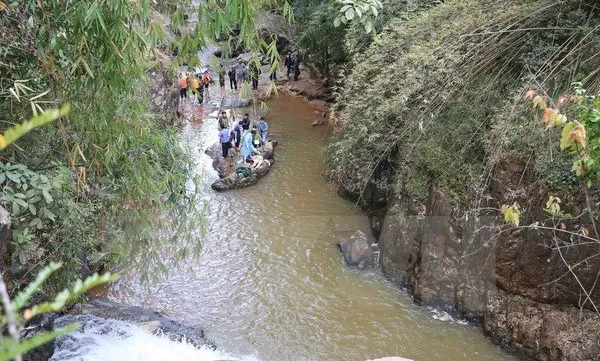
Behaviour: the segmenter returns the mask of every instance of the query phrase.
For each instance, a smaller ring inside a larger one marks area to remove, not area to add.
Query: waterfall
[[[233,360],[237,359],[218,350],[213,350],[205,346],[197,348],[191,343],[184,339],[177,340],[170,338],[165,334],[152,334],[146,331],[142,327],[126,322],[87,315],[80,315],[76,316],[63,316],[55,321],[55,327],[61,327],[73,323],[77,323],[81,326],[78,331],[61,337],[55,341],[55,352],[49,361],[165,361],[170,360],[187,361]]]

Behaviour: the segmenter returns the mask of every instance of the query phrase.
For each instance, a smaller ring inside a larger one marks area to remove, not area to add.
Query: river
[[[120,281],[107,290],[107,297],[114,301],[151,308],[182,322],[205,329],[207,337],[231,357],[267,361],[321,361],[360,360],[395,355],[422,361],[503,361],[516,360],[483,336],[481,330],[452,319],[446,315],[415,305],[410,297],[385,279],[379,269],[366,272],[355,271],[346,267],[336,244],[340,236],[358,229],[368,232],[368,220],[362,211],[351,202],[338,196],[324,173],[323,153],[329,136],[325,127],[311,128],[317,108],[297,97],[283,94],[267,102],[270,131],[279,144],[276,150],[276,162],[270,173],[256,185],[245,189],[221,193],[212,192],[210,185],[217,176],[203,150],[217,140],[216,119],[188,122],[183,129],[183,137],[194,146],[198,174],[202,176],[202,200],[208,207],[206,212],[207,234],[195,236],[204,244],[199,258],[191,258],[164,278],[147,285],[140,283],[134,269],[125,273]]]

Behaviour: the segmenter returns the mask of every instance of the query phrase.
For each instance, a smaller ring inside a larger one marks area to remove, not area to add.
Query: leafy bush
[[[578,1],[557,2],[547,1],[523,2],[476,0],[454,0],[436,4],[423,4],[416,11],[393,16],[365,50],[354,54],[350,67],[352,71],[344,80],[344,86],[336,103],[340,126],[336,131],[328,153],[333,178],[341,182],[346,188],[358,193],[363,191],[369,183],[376,182],[376,169],[388,161],[395,174],[396,192],[422,199],[427,185],[434,183],[443,188],[459,202],[471,199],[469,195],[484,188],[489,172],[499,160],[512,155],[525,163],[534,154],[531,164],[541,174],[550,172],[541,154],[548,153],[546,137],[539,126],[521,121],[528,110],[518,104],[524,87],[531,82],[551,84],[552,93],[561,93],[573,78],[584,77],[591,87],[600,84],[597,70],[585,73],[599,66],[596,54],[600,48],[600,43],[594,34],[600,21],[592,8],[580,8]],[[553,54],[541,62],[539,54]]]

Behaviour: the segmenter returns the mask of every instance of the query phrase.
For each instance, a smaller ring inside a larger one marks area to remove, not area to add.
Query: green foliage
[[[187,231],[198,224],[200,215],[194,209],[193,191],[185,186],[192,163],[176,129],[149,117],[146,110],[147,69],[156,61],[155,50],[166,38],[161,24],[153,21],[150,1],[113,0],[108,2],[70,1],[59,0],[40,2],[32,0],[15,5],[8,3],[0,18],[0,28],[6,36],[0,47],[3,59],[0,63],[0,70],[11,82],[0,84],[0,94],[9,100],[0,104],[4,124],[15,124],[48,107],[53,108],[60,103],[72,104],[70,113],[44,129],[25,136],[2,156],[3,163],[18,164],[24,173],[18,178],[28,189],[19,188],[9,177],[1,182],[5,190],[3,202],[12,212],[15,228],[12,252],[19,263],[26,259],[30,265],[44,264],[51,260],[64,261],[65,265],[55,279],[60,284],[72,281],[83,264],[119,249],[121,257],[139,260],[145,256],[156,260],[155,250],[162,242],[176,239],[175,230]],[[55,186],[45,191],[37,187],[40,179],[46,179]],[[190,240],[193,247],[199,247],[200,241]],[[175,221],[191,223],[180,227]]]
[[[583,88],[581,84],[576,84],[574,90],[576,95],[574,98],[574,110],[577,121],[568,122],[563,129],[561,139],[561,149],[567,149],[576,157],[572,168],[578,176],[584,177],[587,183],[588,187],[592,185],[598,185],[600,181],[600,94],[590,94]]]
[[[379,14],[383,7],[381,0],[337,0],[335,1],[339,8],[339,12],[334,21],[334,26],[338,27],[342,24],[359,24],[363,26],[367,34],[371,33],[374,29],[373,21]]]
[[[321,74],[328,80],[334,74],[334,68],[346,62],[347,58],[347,54],[344,44],[345,28],[336,28],[334,23],[337,15],[337,10],[330,5],[328,1],[316,0],[304,0],[294,2],[294,7],[296,15],[296,21],[295,26],[297,35],[294,40],[297,47],[301,49],[306,55],[306,60],[314,63]]]
[[[53,302],[40,304],[27,308],[32,297],[51,276],[56,271],[63,265],[59,263],[51,263],[41,270],[33,281],[10,302],[4,281],[0,278],[0,294],[2,310],[6,317],[0,317],[0,328],[7,328],[10,338],[0,334],[0,361],[6,361],[20,358],[22,354],[77,329],[78,325],[74,324],[48,332],[37,334],[30,338],[23,340],[19,340],[19,335],[24,322],[38,315],[51,312],[57,312],[89,290],[102,284],[116,280],[119,276],[108,273],[100,276],[96,274],[89,277],[84,281],[78,280],[70,290],[66,289],[59,293]]]
[[[23,164],[0,163],[0,184],[2,184],[2,194],[0,201],[4,207],[10,210],[13,223],[13,231],[12,235],[13,245],[13,258],[18,260],[21,264],[26,264],[28,254],[34,250],[34,242],[37,235],[48,228],[47,224],[56,220],[55,215],[49,208],[54,199],[51,193],[56,193],[63,185],[61,179],[57,178],[51,181],[45,176],[31,171]]]
[[[522,2],[479,0],[453,0],[440,3],[423,1],[417,3],[414,10],[398,11],[383,27],[367,49],[354,53],[350,67],[352,71],[344,80],[344,87],[339,96],[336,111],[340,125],[335,134],[328,153],[332,176],[353,192],[362,193],[370,183],[376,182],[377,169],[384,163],[390,163],[395,175],[395,191],[422,200],[429,185],[434,183],[446,190],[457,201],[472,199],[468,196],[484,189],[491,170],[499,160],[510,158],[529,164],[537,170],[550,170],[542,161],[548,154],[548,137],[535,122],[522,121],[530,111],[520,105],[522,90],[528,81],[551,84],[553,93],[561,93],[572,77],[598,66],[596,54],[600,47],[597,37],[593,35],[599,20],[593,12],[583,16],[576,0],[559,4],[551,1]],[[554,48],[553,56],[533,67],[528,64],[530,57],[537,53],[537,46]],[[561,26],[564,19],[586,25],[566,31]],[[598,71],[584,77],[590,84],[597,84]],[[548,113],[548,118],[554,122],[565,121]]]

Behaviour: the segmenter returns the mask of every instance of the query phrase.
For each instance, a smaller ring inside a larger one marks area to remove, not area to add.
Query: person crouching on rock
[[[225,128],[229,128],[229,122],[226,111],[222,111],[220,116],[219,119],[219,129]]]
[[[242,154],[243,164],[245,167],[249,161],[252,154],[258,153],[258,151],[254,145],[253,143],[254,137],[256,133],[256,129],[253,129],[253,130],[244,134],[243,139],[241,151]]]
[[[220,134],[220,142],[222,146],[222,152],[223,158],[227,158],[231,147],[230,136],[230,131],[229,129],[225,127],[221,127]]]

